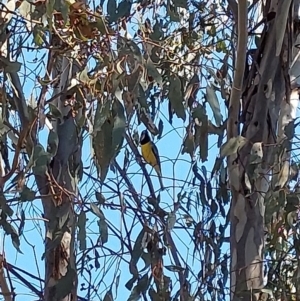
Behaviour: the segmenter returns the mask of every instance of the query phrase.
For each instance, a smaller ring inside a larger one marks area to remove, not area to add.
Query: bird
[[[155,144],[152,142],[147,130],[143,130],[140,137],[140,142],[141,146],[142,156],[146,162],[147,163],[151,165],[155,170],[158,176],[160,184],[162,191],[164,188],[163,182],[162,180],[161,165],[158,150]]]

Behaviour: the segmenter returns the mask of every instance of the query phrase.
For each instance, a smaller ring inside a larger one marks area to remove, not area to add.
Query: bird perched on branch
[[[141,134],[140,141],[141,146],[142,156],[146,162],[152,166],[155,170],[158,176],[161,188],[163,190],[164,188],[162,180],[161,166],[160,161],[158,150],[154,143],[152,142],[147,130],[143,130]]]

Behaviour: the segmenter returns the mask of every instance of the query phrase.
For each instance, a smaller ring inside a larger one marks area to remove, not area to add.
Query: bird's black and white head
[[[149,142],[150,141],[151,141],[150,137],[147,130],[143,130],[140,137],[140,142],[141,144],[145,144]]]

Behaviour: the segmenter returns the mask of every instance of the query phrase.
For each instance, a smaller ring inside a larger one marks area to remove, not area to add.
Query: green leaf
[[[99,217],[99,220],[97,222],[99,229],[100,237],[102,245],[104,245],[108,240],[108,226],[104,215],[102,211],[103,210],[100,210],[96,204],[92,203],[90,204],[92,212],[98,217]]]
[[[30,189],[25,185],[24,186],[20,194],[20,200],[24,202],[27,201],[33,201],[35,199],[36,193],[36,192]]]
[[[50,111],[51,115],[55,118],[60,118],[60,119],[62,118],[62,114],[59,109],[55,105],[50,103],[49,106]]]
[[[23,233],[24,228],[25,224],[25,214],[23,209],[22,208],[20,212],[20,216],[21,218],[20,223],[18,231],[18,235],[21,236]]]
[[[229,156],[236,153],[238,150],[246,144],[247,140],[245,137],[241,136],[236,136],[238,137],[234,137],[229,140],[223,145],[222,145],[220,154],[222,158],[223,157]]]
[[[211,176],[212,179],[213,177],[215,174],[215,173],[219,172],[222,164],[223,160],[222,158],[216,158],[212,171]]]
[[[114,300],[113,297],[111,290],[107,291],[103,299],[103,301],[113,301]]]
[[[0,207],[2,212],[6,215],[10,217],[12,216],[14,212],[8,204],[8,203],[3,193],[0,193]],[[1,222],[1,217],[0,220]]]
[[[137,263],[141,256],[143,252],[142,243],[145,234],[145,230],[143,229],[142,229],[137,238],[134,245],[132,253],[131,262],[135,267]],[[131,272],[132,274],[132,271]]]
[[[207,84],[206,91],[206,98],[213,112],[214,118],[217,126],[220,126],[222,122],[223,118],[221,113],[220,108],[219,102],[217,98],[215,90],[212,86],[208,85]]]
[[[51,157],[51,155],[50,154],[46,152],[41,144],[37,144],[34,148],[32,158],[33,164],[33,168],[32,168],[35,175],[42,175],[44,176],[47,170],[47,165],[49,164]]]
[[[132,1],[128,0],[124,0],[119,3],[117,11],[118,11],[117,17],[120,18],[127,18],[131,15],[130,14],[132,3]]]
[[[171,75],[169,79],[170,83],[169,90],[169,99],[171,103],[171,105],[174,110],[177,117],[182,119],[184,122],[186,118],[186,114],[183,103],[183,96],[182,85],[181,81],[178,76],[174,75]]]
[[[97,15],[97,13],[93,13],[96,15],[96,19],[95,26],[103,35],[107,33],[107,32],[112,29],[108,29],[106,24],[108,23],[106,21],[104,17],[105,16]]]
[[[69,294],[70,294],[73,288],[74,284],[73,285],[76,276],[76,272],[72,267],[71,269],[70,263],[67,267],[67,273],[58,280],[57,284],[53,287],[55,292],[55,297],[59,300],[63,299],[64,298]]]
[[[105,122],[110,115],[110,110],[111,102],[107,100],[106,100],[104,104],[98,103],[97,108],[95,114],[95,118],[94,127],[93,129],[94,133],[101,130],[102,127]]]
[[[33,38],[34,36],[33,42],[34,40],[35,45],[40,47],[42,46],[44,42],[43,38],[44,34],[43,28],[39,25],[36,25],[33,30]],[[25,0],[24,2],[26,2]]]
[[[149,294],[151,301],[161,301],[161,299],[160,294],[155,291],[152,287],[150,287],[149,292]]]
[[[160,119],[158,126],[158,137],[156,138],[160,139],[162,135],[164,126],[163,121]]]
[[[92,203],[90,205],[92,211],[97,217],[102,218],[102,214],[100,210],[96,204]]]
[[[159,21],[156,21],[156,22],[153,27],[153,29],[149,36],[151,40],[158,41],[159,41],[164,37],[164,33],[161,25]]]
[[[187,8],[186,9],[188,8],[187,0],[173,0],[173,2],[176,8],[177,7]]]
[[[140,295],[141,296],[139,291],[138,290],[136,285],[132,290],[130,295],[128,299],[126,300],[129,301],[136,301],[140,299]]]
[[[96,161],[96,164],[98,168],[98,173],[99,171],[101,181],[104,181],[107,175],[108,169],[109,166],[112,158],[112,139],[113,127],[113,123],[111,119],[107,119],[102,126],[101,131],[96,132],[94,135],[92,143]]]
[[[145,273],[138,281],[137,285],[136,286],[137,291],[140,293],[142,293],[146,292],[150,284],[149,277],[148,278],[148,273]]]
[[[108,238],[108,226],[105,218],[103,214],[102,213],[102,218],[99,219],[97,223],[98,223],[100,235],[101,240],[101,244],[104,245],[106,242],[107,244]]]
[[[77,78],[82,82],[85,83],[89,83],[90,81],[90,79],[88,75],[88,69],[86,66],[82,71],[77,74]]]
[[[48,141],[48,146],[47,151],[53,156],[55,156],[57,152],[59,142],[58,133],[52,130],[49,132]]]
[[[165,266],[166,269],[173,272],[181,272],[185,270],[186,269],[180,266],[172,265],[168,265],[170,266]]]
[[[79,245],[79,249],[82,251],[86,250],[86,213],[83,211],[81,211],[78,217],[77,225],[79,229],[78,234]]]
[[[46,14],[49,28],[50,32],[52,30],[52,26],[53,14],[54,10],[55,0],[48,0],[46,3]]]
[[[145,66],[147,71],[148,76],[151,76],[161,87],[163,84],[163,80],[161,75],[157,69],[153,62],[149,57],[147,61]]]
[[[181,154],[188,153],[191,157],[192,160],[194,156],[195,146],[194,135],[189,130],[189,132],[185,137],[184,141],[183,142],[183,146]]]
[[[116,22],[118,18],[117,11],[117,7],[116,0],[108,0],[107,3],[107,9],[108,19],[110,23]]]
[[[106,201],[106,199],[103,195],[102,193],[96,191],[95,194],[97,200],[99,205],[104,205]]]
[[[131,290],[134,284],[138,278],[137,276],[133,276],[131,279],[126,282],[125,286],[128,290],[132,291]]]
[[[143,58],[142,57],[141,51],[139,47],[132,39],[128,39],[124,37],[120,36],[119,36],[117,40],[117,44],[118,54],[119,58],[121,58],[128,55],[131,56],[133,56],[136,61],[138,62],[142,62]]]
[[[1,226],[2,226],[4,231],[6,235],[10,235],[11,237],[12,243],[13,245],[19,253],[23,254],[21,250],[20,249],[20,241],[18,233],[14,227],[5,219],[3,218],[1,218]],[[3,217],[3,214],[2,215]]]
[[[6,72],[11,73],[15,73],[20,71],[22,64],[18,62],[14,62],[2,56],[0,56],[0,63],[2,63],[2,66]]]
[[[178,12],[177,11],[176,7],[175,7],[172,5],[168,4],[167,7],[167,12],[170,17],[170,21],[173,22],[180,22],[180,16]]]
[[[199,124],[201,125],[197,126],[196,124],[195,129],[195,136],[199,145],[200,149],[200,158],[202,162],[203,162],[207,161],[208,155],[208,117],[209,116],[205,115],[202,120]]]
[[[112,113],[114,117],[114,124],[112,132],[112,157],[114,158],[121,148],[124,140],[124,136],[126,124],[126,121],[124,108],[120,101],[116,99],[113,104]]]
[[[288,140],[292,140],[295,134],[295,126],[296,128],[294,121],[290,121],[285,127],[284,129],[284,133],[286,136]]]
[[[167,222],[167,229],[168,231],[172,230],[176,222],[176,213],[174,212],[170,212],[172,213],[168,213]]]

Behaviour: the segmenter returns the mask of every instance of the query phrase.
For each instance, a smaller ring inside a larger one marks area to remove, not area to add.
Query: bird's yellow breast
[[[149,142],[141,146],[142,155],[146,162],[152,166],[153,167],[155,167],[157,165],[157,161],[154,152],[153,153],[151,142]]]

